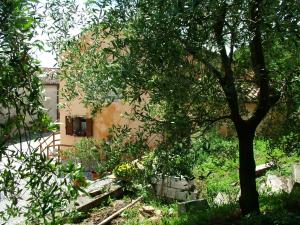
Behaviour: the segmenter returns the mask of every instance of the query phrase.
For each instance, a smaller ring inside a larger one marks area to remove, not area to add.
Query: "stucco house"
[[[74,145],[77,142],[83,137],[92,137],[98,139],[105,139],[108,137],[110,129],[115,125],[127,125],[132,128],[138,127],[139,121],[133,121],[123,115],[126,113],[130,113],[130,107],[127,103],[123,103],[121,100],[116,100],[106,107],[101,111],[92,116],[91,110],[82,103],[79,98],[67,102],[64,98],[60,97],[60,104],[65,106],[60,109],[60,141],[62,149],[66,146]],[[63,89],[65,81],[60,81],[60,89]]]
[[[131,109],[130,105],[119,100],[115,101],[92,117],[91,110],[87,107],[85,107],[79,98],[67,102],[64,98],[60,98],[60,104],[65,105],[65,107],[60,109],[60,131],[62,148],[64,145],[71,146],[78,142],[83,137],[93,137],[97,139],[106,139],[109,134],[109,130],[115,125],[127,125],[132,128],[138,127],[142,122],[137,121],[133,121],[123,116],[126,113],[130,113]],[[253,114],[257,106],[256,101],[258,90],[252,86],[248,88],[244,106],[245,113],[244,115],[245,119]],[[232,126],[228,122],[224,122],[218,125],[218,131],[223,137],[232,136],[235,132]],[[274,112],[268,115],[258,128],[259,133],[267,123],[271,121],[275,122],[279,120],[278,114],[275,121],[274,119]],[[63,89],[65,81],[60,81],[60,89]]]
[[[47,114],[51,117],[53,121],[57,121],[60,119],[58,106],[59,102],[59,80],[57,76],[57,74],[58,68],[53,68],[46,67],[42,68],[42,73],[38,76],[41,80],[43,88],[42,96],[44,97],[43,106],[47,111]]]
[[[140,123],[140,122],[127,119],[122,115],[126,113],[130,113],[131,108],[130,108],[129,104],[121,102],[119,99],[115,101],[92,117],[90,108],[84,106],[79,98],[69,101],[61,97],[59,101],[61,105],[65,105],[65,107],[60,109],[60,123],[61,145],[74,145],[82,137],[93,137],[97,139],[105,139],[108,137],[110,128],[114,125],[119,125],[126,124],[130,127],[137,127]],[[257,104],[258,89],[254,86],[248,85],[246,89],[245,98],[243,102],[244,117],[249,117],[256,110]],[[72,56],[75,60],[79,60],[78,57],[88,50],[94,41],[90,32],[87,32],[76,38],[77,42],[77,51],[74,51],[79,55]],[[219,133],[224,136],[230,136],[234,133],[234,129],[232,129],[227,120],[223,123],[218,125]],[[99,48],[104,48],[110,45],[111,39],[99,40]],[[254,75],[251,71],[244,78],[239,81],[243,83],[245,78],[251,80]],[[65,81],[61,79],[59,86],[61,93],[64,88]],[[70,53],[67,51],[62,55],[61,60],[66,60]],[[269,120],[275,114],[269,114],[265,120]],[[259,132],[263,126],[263,122],[258,129]],[[98,48],[92,48],[93,52]],[[106,60],[110,60],[109,56]]]
[[[58,68],[48,68],[43,67],[42,69],[41,67],[42,73],[36,75],[40,78],[42,85],[43,107],[46,111],[48,115],[52,118],[53,121],[57,121],[59,118],[58,104],[59,98],[58,99],[59,93],[59,81],[57,78],[57,74]],[[0,122],[4,122],[8,117],[13,117],[16,115],[13,109],[8,110],[4,108],[1,108],[0,113]]]

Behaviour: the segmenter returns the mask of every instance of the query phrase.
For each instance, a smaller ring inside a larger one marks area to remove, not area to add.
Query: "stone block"
[[[171,187],[174,188],[178,189],[187,190],[189,189],[189,184],[185,181],[179,181],[171,183]]]
[[[286,178],[287,192],[290,193],[291,193],[293,189],[295,181],[294,183],[294,181],[292,177],[288,177]]]
[[[175,195],[176,189],[166,186],[162,186],[162,184],[157,184],[155,188],[156,192],[156,195],[163,197],[171,198],[174,199],[175,197]]]
[[[178,214],[181,215],[185,213],[187,213],[193,211],[199,211],[208,209],[209,207],[207,200],[203,199],[199,200],[194,200],[178,203]]]
[[[94,197],[85,196],[81,196],[77,199],[75,203],[74,203],[78,211],[85,212],[89,211],[92,208],[94,208],[98,206],[102,203],[106,201],[111,197],[118,197],[122,195],[123,194],[123,190],[121,186],[115,185],[111,187],[110,190],[105,193],[102,194]]]
[[[155,209],[154,207],[150,206],[144,206],[138,210],[144,215],[142,216],[152,216],[154,215],[156,210]]]
[[[300,185],[300,164],[295,164],[291,166],[293,167],[292,168],[293,180],[296,185]]]
[[[175,193],[175,199],[177,200],[186,201],[188,198],[188,194],[190,194],[186,191],[183,191],[179,189],[177,189]]]
[[[161,183],[160,184],[156,184],[155,187],[155,191],[157,195],[161,195],[161,193],[163,189],[162,190],[163,187]]]
[[[195,200],[198,199],[199,193],[197,192],[189,192],[187,199],[191,200]]]
[[[157,184],[162,184],[165,186],[174,188],[187,190],[194,186],[194,180],[188,181],[183,177],[170,176],[166,176],[163,178],[162,179],[161,175],[156,178],[152,179],[152,183]]]
[[[273,175],[269,174],[267,177],[266,184],[267,188],[273,193],[284,192],[290,193],[292,188],[292,183],[291,178],[289,178],[281,176]]]
[[[171,178],[169,177],[165,177],[164,179],[160,177],[159,177],[156,182],[156,184],[161,185],[168,187],[172,186],[171,185]]]
[[[156,185],[156,195],[159,196],[163,197],[170,198],[174,199],[175,197],[176,189],[165,186],[160,185]]]
[[[267,188],[270,188],[270,191],[273,192],[279,192],[283,191],[283,185],[284,185],[282,180],[281,177],[274,175],[269,174],[267,177],[267,181],[266,182]]]
[[[162,196],[167,198],[174,199],[175,199],[175,197],[176,189],[168,187],[167,187],[165,188],[164,188]]]
[[[194,187],[194,182],[192,181],[187,181],[184,177],[166,176],[165,176],[163,180],[161,176],[155,179],[155,190],[157,195],[160,196],[179,200],[196,199],[197,199],[197,194],[194,193],[190,194],[188,190],[192,190],[193,185]]]
[[[91,196],[95,196],[101,194],[103,191],[105,189],[112,185],[113,185],[115,179],[107,177],[104,177],[106,178],[96,180],[91,183],[86,189],[86,193],[87,191]]]
[[[228,204],[230,202],[230,198],[228,194],[222,193],[220,191],[214,199],[214,203],[218,205]]]
[[[197,192],[191,192],[183,190],[177,189],[176,188],[175,199],[181,201],[193,200],[197,200],[198,198],[199,193]]]
[[[189,181],[188,181],[183,177],[171,177],[171,187],[174,188],[185,190],[190,190],[193,185],[194,187],[194,182],[193,180]]]
[[[299,164],[296,164],[292,165],[292,191],[290,192],[295,192],[300,190],[300,166]]]

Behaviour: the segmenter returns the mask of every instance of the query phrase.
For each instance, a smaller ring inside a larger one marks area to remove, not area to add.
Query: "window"
[[[66,133],[67,135],[80,136],[92,136],[92,119],[90,118],[86,118],[82,116],[72,117],[68,116],[67,115],[65,119],[66,123]]]
[[[77,136],[86,136],[86,119],[82,117],[76,117],[74,118],[73,119],[73,134]]]

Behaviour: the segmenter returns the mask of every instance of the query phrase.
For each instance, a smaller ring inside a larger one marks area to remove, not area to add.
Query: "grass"
[[[182,215],[178,215],[176,206],[172,205],[154,203],[153,206],[159,209],[165,209],[166,213],[168,208],[174,209],[175,214],[171,215],[164,213],[160,221],[154,223],[148,220],[144,221],[139,220],[138,215],[138,211],[134,209],[127,210],[136,213],[134,214],[129,214],[132,216],[127,218],[126,224],[136,224],[147,225],[151,224],[172,225],[296,225],[300,224],[300,192],[298,188],[298,193],[293,193],[289,195],[285,193],[271,195],[267,196],[265,195],[260,197],[261,213],[260,215],[250,215],[242,217],[237,203],[233,203],[220,206],[214,206],[207,210],[195,211]]]
[[[152,225],[156,224],[167,225],[295,225],[300,224],[300,209],[299,205],[300,201],[300,192],[289,195],[284,193],[273,195],[260,197],[261,211],[261,215],[255,215],[242,217],[237,203],[233,203],[220,206],[214,206],[209,209],[200,211],[195,211],[182,215],[177,215],[177,206],[174,204],[170,205],[157,201],[148,202],[147,205],[150,205],[159,210],[164,211],[159,221],[151,221],[151,219],[147,218],[143,220],[140,219],[140,214],[138,208],[142,206],[140,205],[125,211],[122,216],[125,220],[125,225]],[[169,213],[172,208],[172,214]]]
[[[295,225],[300,224],[300,193],[293,193],[289,195],[285,193],[269,195],[261,194],[260,199],[260,203],[261,215],[255,215],[242,217],[237,202],[237,195],[239,191],[238,178],[238,161],[237,144],[236,140],[226,140],[215,137],[210,143],[210,148],[208,152],[204,152],[198,159],[197,165],[193,168],[195,177],[205,177],[205,179],[199,181],[197,186],[201,191],[202,197],[208,199],[211,209],[199,212],[194,212],[184,215],[178,215],[176,206],[170,206],[166,204],[148,201],[148,203],[167,212],[169,207],[173,209],[175,213],[170,217],[166,212],[159,223],[155,223],[140,221],[134,216],[128,217],[126,224],[145,224],[182,225],[218,225],[216,224],[225,225],[256,225],[276,225]],[[278,148],[271,148],[268,140],[264,139],[256,139],[254,145],[255,156],[256,164],[258,165],[273,161],[277,164],[277,167],[271,169],[266,173],[281,175],[291,175],[291,164],[300,162],[300,157],[296,154],[289,154]],[[214,197],[220,192],[228,194],[231,200],[230,204],[218,206],[213,203]],[[257,179],[258,185],[266,180],[266,176]],[[208,177],[204,176],[212,172]],[[197,142],[193,144],[197,145]]]
[[[193,173],[196,178],[201,177],[205,177],[197,183],[197,187],[201,192],[201,197],[207,199],[208,199],[211,204],[218,193],[226,193],[230,199],[235,200],[239,191],[238,164],[238,145],[236,139],[229,139],[227,140],[221,137],[213,136],[209,142],[210,148],[206,151],[202,151],[194,168]],[[276,167],[270,169],[267,173],[282,176],[290,176],[291,174],[292,163],[300,163],[300,157],[295,153],[293,154],[285,152],[277,147],[270,146],[270,140],[258,138],[254,141],[254,149],[256,165],[267,163],[272,161],[276,163]],[[203,144],[201,141],[194,140],[194,147],[200,151]],[[265,176],[257,179],[258,186],[265,181]],[[205,175],[210,174],[209,177]]]
[[[152,225],[156,224],[169,225],[257,225],[300,225],[300,190],[289,195],[285,193],[270,195],[261,194],[260,199],[260,204],[261,214],[242,217],[239,208],[237,201],[237,195],[239,191],[238,174],[238,162],[237,143],[235,139],[227,140],[216,137],[214,137],[207,152],[201,152],[193,172],[195,177],[204,177],[204,179],[198,179],[197,187],[201,192],[201,197],[207,199],[210,205],[210,209],[196,212],[194,211],[184,215],[178,215],[176,203],[170,204],[156,198],[151,195],[145,195],[144,203],[138,203],[135,207],[125,210],[122,214],[122,224],[127,225]],[[266,172],[279,175],[291,175],[291,165],[300,161],[299,156],[295,154],[288,154],[278,148],[271,149],[269,141],[262,139],[257,139],[254,144],[256,164],[258,165],[272,161],[276,162],[278,166]],[[161,218],[156,219],[145,217],[141,219],[139,208],[145,205],[149,205],[162,212]],[[230,200],[230,204],[218,206],[214,203],[214,199],[218,192],[227,194]],[[262,177],[257,180],[258,185],[264,181],[267,177]],[[202,144],[195,142],[195,147]]]

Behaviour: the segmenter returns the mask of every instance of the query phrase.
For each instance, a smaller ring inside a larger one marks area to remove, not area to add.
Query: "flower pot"
[[[96,180],[100,178],[101,177],[101,173],[98,173],[94,171],[91,172],[92,176],[92,180]]]

